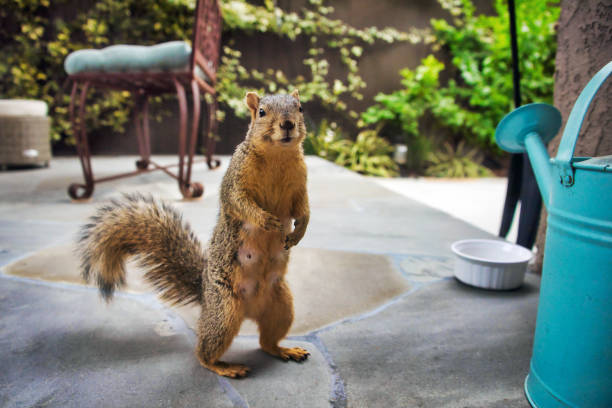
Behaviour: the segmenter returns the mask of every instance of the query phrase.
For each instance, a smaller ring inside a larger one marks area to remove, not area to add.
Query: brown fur
[[[238,378],[247,374],[248,368],[238,364],[227,364],[219,360],[231,343],[245,318],[254,319],[259,327],[261,348],[267,352],[287,360],[303,361],[309,353],[301,348],[282,348],[277,343],[287,335],[293,319],[292,297],[284,277],[286,273],[290,247],[296,245],[304,235],[309,219],[309,210],[306,186],[306,169],[301,145],[306,133],[297,91],[290,95],[259,96],[248,92],[245,101],[251,112],[251,122],[246,138],[236,149],[222,183],[220,196],[221,206],[217,223],[204,256],[198,241],[174,210],[149,198],[130,196],[123,202],[115,202],[103,208],[83,230],[81,253],[85,280],[94,274],[103,296],[109,300],[115,288],[121,286],[125,281],[124,258],[130,255],[139,255],[140,264],[147,269],[145,276],[161,293],[161,298],[174,303],[200,302],[202,308],[197,330],[198,340],[196,355],[202,365],[221,375]]]
[[[101,294],[107,301],[111,300],[114,290],[125,284],[125,274],[124,259],[131,255],[136,255],[140,266],[146,269],[145,279],[159,291],[161,299],[173,304],[184,304],[201,301],[202,273],[206,268],[206,261],[200,243],[187,224],[183,224],[181,215],[171,207],[163,203],[158,203],[150,197],[135,194],[126,196],[122,202],[114,200],[108,205],[99,208],[97,214],[91,218],[91,222],[82,228],[79,248],[82,264],[82,275],[87,282],[93,275],[100,289]]]

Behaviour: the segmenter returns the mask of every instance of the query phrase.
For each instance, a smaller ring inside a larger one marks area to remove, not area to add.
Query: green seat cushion
[[[100,49],[84,49],[73,52],[67,56],[64,62],[65,71],[69,74],[105,72],[106,73],[115,73],[126,72],[130,73],[143,72],[188,71],[191,57],[191,47],[185,41],[172,41],[149,46],[127,45],[115,45]]]

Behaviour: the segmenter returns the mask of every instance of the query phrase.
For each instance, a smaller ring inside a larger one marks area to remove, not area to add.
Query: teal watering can
[[[556,158],[550,160],[545,146],[557,133],[561,124],[561,116],[558,110],[548,104],[532,104],[523,106],[508,114],[499,124],[496,130],[496,141],[502,149],[515,153],[527,151],[545,205],[548,211],[548,224],[538,312],[530,371],[525,382],[526,396],[532,406],[540,408],[557,407],[612,407],[612,156],[592,158],[573,157],[574,148],[584,118],[590,103],[600,86],[612,72],[611,61],[591,79],[578,98],[568,119]]]

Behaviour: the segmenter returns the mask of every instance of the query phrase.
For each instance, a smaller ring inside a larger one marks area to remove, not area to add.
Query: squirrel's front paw
[[[285,242],[284,249],[287,250],[296,245],[299,241],[299,239],[292,233],[285,237]]]
[[[271,214],[267,214],[265,218],[264,219],[263,225],[261,226],[264,230],[272,232],[273,231],[283,231],[283,224],[279,218]]]

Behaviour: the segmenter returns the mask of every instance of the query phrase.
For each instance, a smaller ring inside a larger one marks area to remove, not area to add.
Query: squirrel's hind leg
[[[277,356],[286,361],[291,360],[300,362],[306,360],[310,354],[307,350],[299,347],[289,348],[280,347],[278,344],[287,334],[291,326],[293,319],[293,300],[289,288],[284,280],[280,280],[272,290],[271,296],[266,303],[265,307],[261,313],[256,319],[260,333],[260,347],[266,352],[272,355]]]
[[[231,364],[218,360],[228,349],[239,330],[244,317],[233,295],[219,293],[220,290],[225,290],[225,288],[212,288],[207,290],[205,296],[210,307],[203,305],[199,320],[197,333],[198,339],[195,353],[201,365],[219,375],[234,378],[245,377],[250,370],[247,366],[239,364]]]

